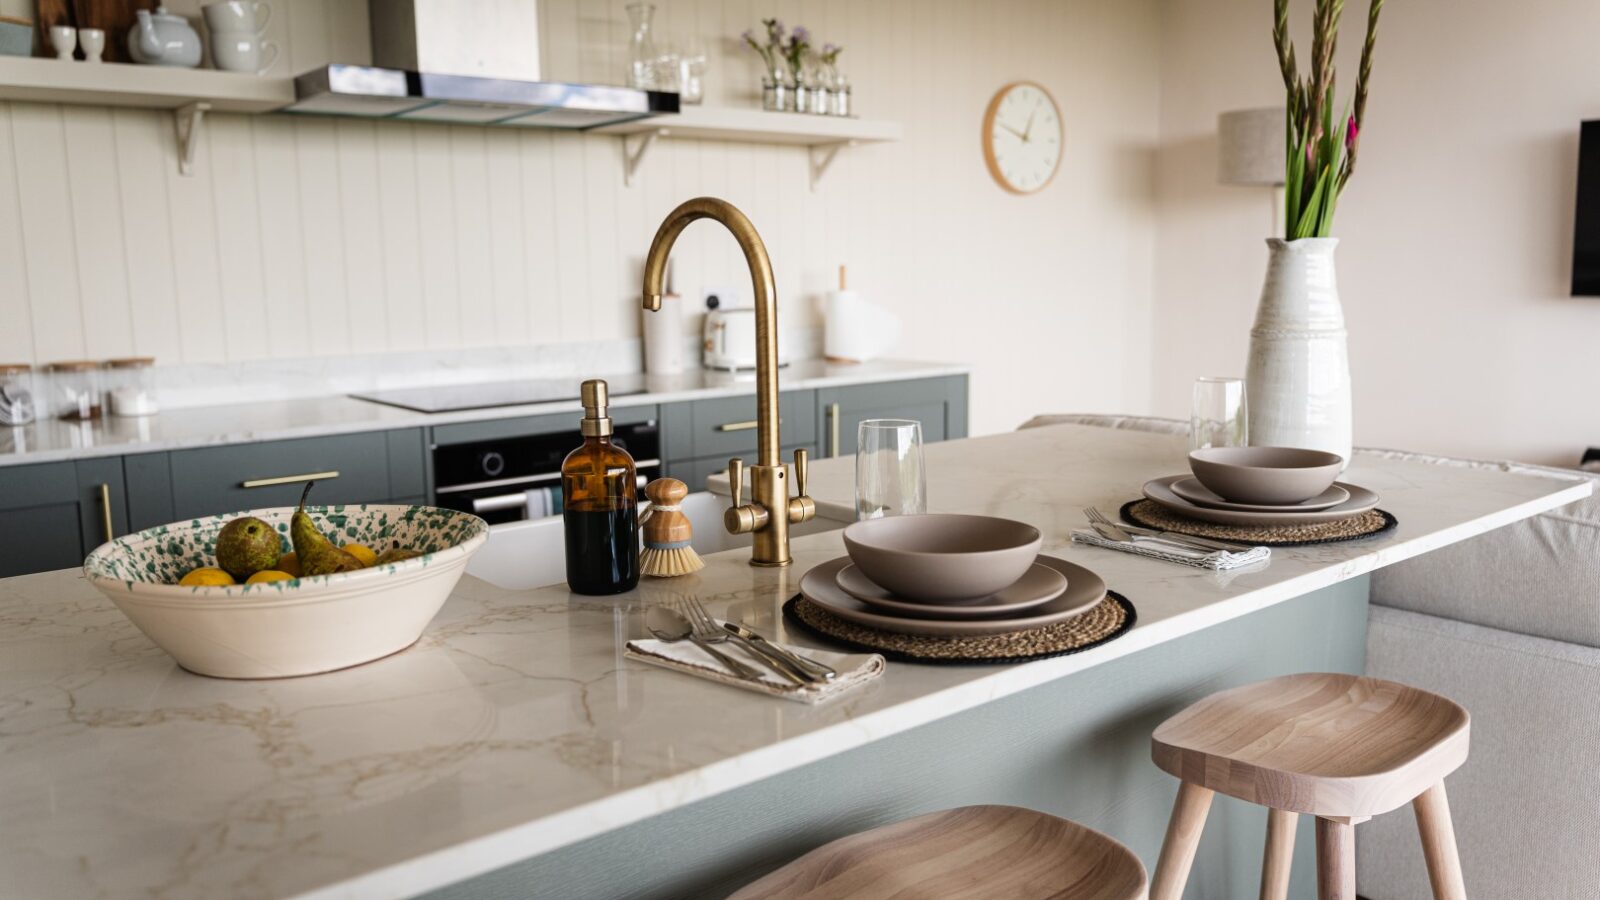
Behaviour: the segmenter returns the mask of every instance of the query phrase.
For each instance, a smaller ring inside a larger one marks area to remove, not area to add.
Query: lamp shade
[[[1286,109],[1281,107],[1227,111],[1218,116],[1218,182],[1227,185],[1276,186],[1284,184],[1285,176]]]

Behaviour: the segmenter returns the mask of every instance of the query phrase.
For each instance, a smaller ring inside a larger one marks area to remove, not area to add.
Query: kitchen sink
[[[563,582],[565,577],[564,536],[561,517],[553,517],[491,526],[489,541],[472,557],[466,572],[504,589],[523,590]],[[752,539],[749,535],[728,534],[722,524],[723,511],[731,505],[729,498],[708,492],[696,492],[685,497],[681,509],[690,519],[693,529],[692,547],[702,556],[727,550],[743,548],[747,553]],[[797,536],[839,529],[849,523],[818,517],[806,523],[790,526],[790,536]]]

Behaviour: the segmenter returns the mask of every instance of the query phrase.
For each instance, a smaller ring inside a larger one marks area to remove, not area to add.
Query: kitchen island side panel
[[[431,900],[500,900],[504,898],[717,898],[832,839],[930,811],[961,805],[1000,803],[1045,810],[1102,830],[1130,846],[1153,872],[1178,782],[1150,762],[1150,735],[1160,722],[1201,697],[1222,689],[1289,673],[1315,671],[1361,673],[1365,664],[1368,576],[1362,576],[1114,661],[426,895]],[[1188,900],[1231,900],[1257,893],[1266,817],[1264,809],[1219,796],[1212,809],[1185,896]],[[1291,898],[1315,898],[1313,828],[1298,828]]]

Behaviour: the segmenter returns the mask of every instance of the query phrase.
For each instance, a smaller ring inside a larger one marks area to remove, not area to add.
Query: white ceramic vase
[[[1337,238],[1310,238],[1291,241],[1268,239],[1270,254],[1265,281],[1251,334],[1246,382],[1249,407],[1249,443],[1254,446],[1285,446],[1324,450],[1342,455],[1348,464],[1352,448],[1352,406],[1345,323],[1337,290],[1334,257]]]

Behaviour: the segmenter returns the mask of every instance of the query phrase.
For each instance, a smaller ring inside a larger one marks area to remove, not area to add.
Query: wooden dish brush
[[[645,487],[646,498],[652,503],[642,523],[644,548],[640,558],[641,575],[657,577],[672,577],[697,572],[706,565],[690,544],[692,524],[679,506],[689,491],[685,482],[672,478],[658,478]]]

